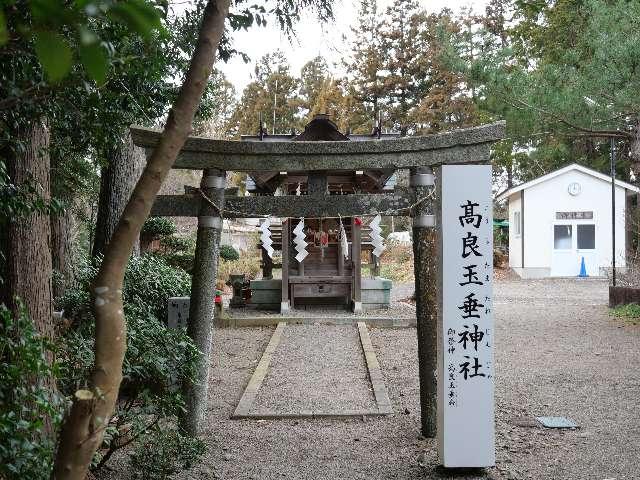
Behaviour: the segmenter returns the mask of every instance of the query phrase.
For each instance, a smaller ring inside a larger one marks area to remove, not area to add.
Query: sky
[[[251,60],[250,64],[245,64],[240,57],[235,57],[226,64],[220,62],[216,65],[236,88],[236,95],[240,95],[244,87],[250,82],[254,63],[264,55],[278,49],[282,50],[288,58],[293,74],[297,75],[304,64],[318,55],[324,56],[330,66],[337,65],[332,70],[337,77],[343,72],[339,65],[342,58],[349,55],[350,25],[356,25],[359,0],[334,0],[335,21],[323,25],[311,15],[302,16],[295,29],[297,36],[292,42],[271,22],[265,27],[254,27],[246,31],[235,32],[233,36],[234,47],[250,56]],[[446,7],[457,13],[462,8],[471,7],[477,13],[482,13],[488,0],[418,0],[427,11],[435,13]],[[378,0],[378,9],[383,12],[393,0]]]

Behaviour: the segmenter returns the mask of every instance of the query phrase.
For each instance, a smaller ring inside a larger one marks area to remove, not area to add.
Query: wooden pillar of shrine
[[[422,167],[411,169],[410,181],[418,203],[413,212],[413,243],[416,304],[421,415],[421,431],[424,437],[432,438],[436,436],[437,422],[437,383],[436,379],[437,361],[438,281],[438,249],[435,216],[435,201],[428,196],[434,193],[434,175],[430,168]]]
[[[290,309],[289,294],[289,261],[290,255],[289,251],[290,245],[290,227],[291,219],[287,218],[282,221],[282,243],[281,250],[282,258],[281,265],[282,263],[281,286],[281,313],[284,314],[288,313]]]
[[[197,239],[192,280],[190,307],[187,333],[193,340],[200,353],[198,357],[195,379],[184,383],[183,388],[185,396],[186,409],[182,427],[191,436],[199,435],[205,415],[208,401],[209,371],[211,352],[215,294],[220,240],[223,224],[224,189],[226,182],[226,172],[215,169],[207,169],[203,171],[201,190],[207,198],[202,198],[200,202],[198,221]]]
[[[360,218],[353,217],[352,221],[351,229],[352,239],[352,258],[353,266],[352,273],[353,277],[352,290],[352,307],[354,313],[362,313],[361,286],[361,233],[362,227]]]

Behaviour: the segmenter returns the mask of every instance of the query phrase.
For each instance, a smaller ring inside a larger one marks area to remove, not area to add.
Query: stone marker
[[[172,297],[168,299],[168,309],[167,324],[168,328],[182,328],[186,329],[189,316],[190,301],[190,297]]]

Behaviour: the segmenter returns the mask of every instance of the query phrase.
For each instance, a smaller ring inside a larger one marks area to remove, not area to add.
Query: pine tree
[[[526,162],[518,162],[517,174],[523,181],[573,162],[577,162],[602,171],[607,170],[611,138],[619,141],[618,171],[622,178],[630,178],[631,171],[637,179],[640,172],[639,98],[640,94],[636,65],[640,64],[640,6],[637,2],[593,0],[560,0],[556,2],[514,2],[513,7],[514,25],[507,29],[508,48],[488,50],[472,66],[475,81],[483,93],[482,108],[507,119],[508,136],[527,148]]]

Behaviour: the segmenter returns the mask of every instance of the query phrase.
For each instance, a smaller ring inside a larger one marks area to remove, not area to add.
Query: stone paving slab
[[[270,364],[273,353],[280,342],[283,330],[287,324],[283,322],[278,325],[267,346],[238,404],[234,413],[234,417],[240,417],[243,415],[247,415],[253,403],[265,377]]]

